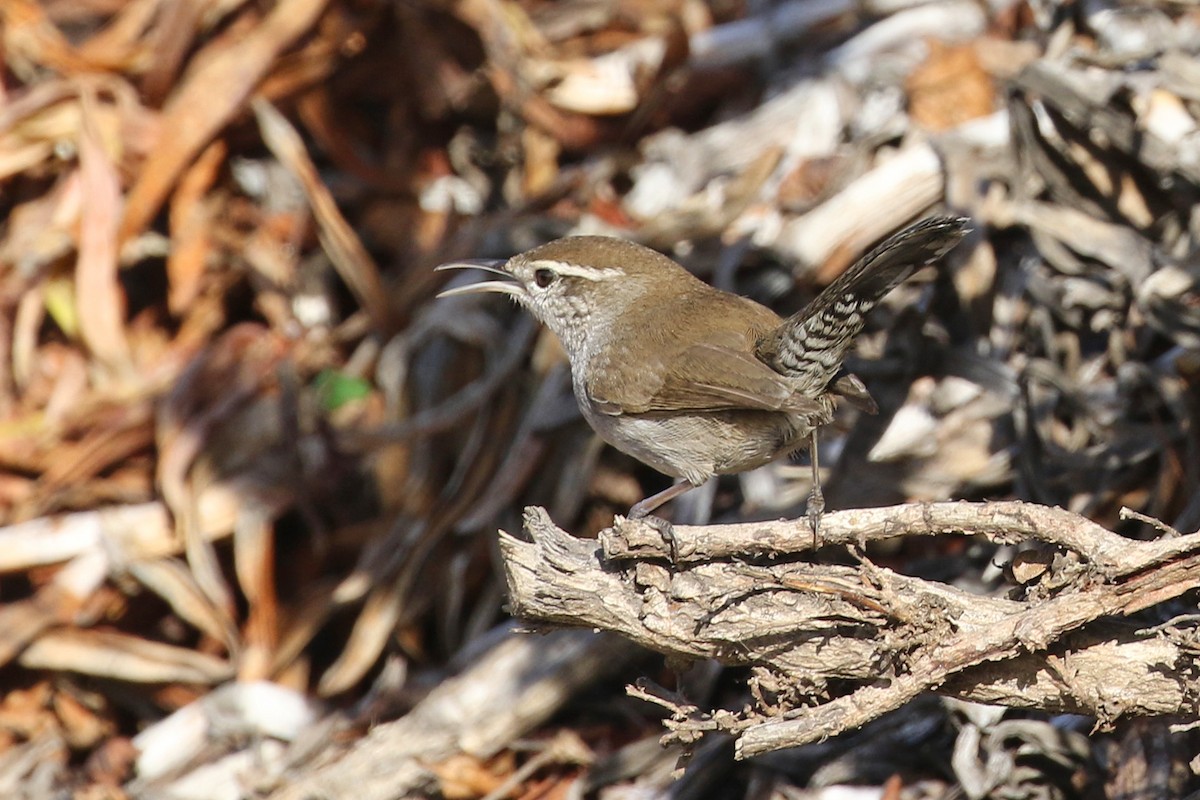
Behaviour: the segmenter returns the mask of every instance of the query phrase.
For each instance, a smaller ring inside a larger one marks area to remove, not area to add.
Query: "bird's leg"
[[[807,515],[813,534],[813,550],[819,549],[820,541],[819,530],[821,517],[824,511],[825,504],[820,482],[818,455],[817,429],[814,427],[810,433],[809,448],[812,473],[812,488],[807,505]]]
[[[632,506],[628,515],[631,519],[643,519],[663,504],[696,487],[685,479],[662,491],[644,499]]]
[[[683,480],[662,491],[640,501],[631,508],[628,517],[632,519],[643,520],[654,527],[659,531],[669,548],[672,563],[678,562],[678,550],[673,525],[668,521],[650,513],[665,503],[696,487],[688,481]]]

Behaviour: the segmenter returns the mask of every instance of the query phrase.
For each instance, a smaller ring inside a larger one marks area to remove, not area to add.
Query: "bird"
[[[824,501],[818,477],[817,429],[830,422],[839,398],[873,411],[874,404],[862,381],[841,371],[846,352],[864,327],[866,315],[885,295],[921,267],[938,261],[970,231],[967,217],[937,216],[920,221],[889,237],[846,270],[803,309],[785,319],[751,299],[710,286],[660,252],[619,237],[585,235],[560,238],[503,260],[472,259],[441,264],[437,270],[476,268],[498,277],[442,291],[439,298],[489,292],[507,294],[559,337],[570,363],[573,390],[583,417],[605,442],[679,482],[633,505],[629,518],[644,518],[670,500],[718,475],[746,472],[807,446],[814,474],[807,512],[816,542]]]

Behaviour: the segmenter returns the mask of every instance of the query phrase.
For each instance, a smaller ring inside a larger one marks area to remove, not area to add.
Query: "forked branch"
[[[824,516],[821,533],[827,548],[814,560],[807,524],[787,521],[675,528],[676,564],[667,564],[669,546],[654,526],[621,519],[596,542],[576,539],[555,526],[541,508],[526,509],[527,543],[502,533],[501,544],[513,612],[526,619],[612,630],[662,654],[755,667],[759,698],[771,707],[714,717],[680,705],[667,739],[686,741],[714,728],[735,733],[740,757],[812,741],[855,728],[929,690],[972,701],[1095,715],[1104,723],[1122,715],[1196,715],[1197,638],[1186,620],[1143,632],[1123,618],[1200,587],[1200,534],[1138,543],[1064,510],[1016,502],[974,503],[959,502],[837,512]],[[856,554],[866,542],[905,535],[955,534],[978,535],[999,543],[1032,545],[1013,561],[1015,599],[975,595],[949,585],[899,574],[856,555],[849,564],[827,564],[835,545],[849,545]],[[832,698],[830,682],[851,690]]]

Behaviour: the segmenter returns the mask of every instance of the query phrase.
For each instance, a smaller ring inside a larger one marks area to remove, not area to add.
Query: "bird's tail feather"
[[[968,218],[944,216],[923,220],[892,236],[845,271],[803,310],[790,317],[758,343],[755,355],[781,373],[797,379],[799,393],[811,396],[824,392],[840,370],[846,351],[863,328],[866,315],[890,291],[920,268],[941,258],[969,232]]]

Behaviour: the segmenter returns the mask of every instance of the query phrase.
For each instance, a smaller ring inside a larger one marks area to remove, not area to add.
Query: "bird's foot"
[[[628,515],[628,519],[641,520],[658,530],[669,550],[670,559],[672,563],[678,563],[678,547],[673,525],[665,519],[650,514],[665,503],[691,490],[696,485],[685,480],[675,484],[660,492],[639,502],[632,507]]]
[[[678,563],[678,544],[673,524],[669,521],[661,517],[652,514],[631,512],[628,518],[638,520],[656,529],[659,533],[667,547],[669,558],[672,564]]]

